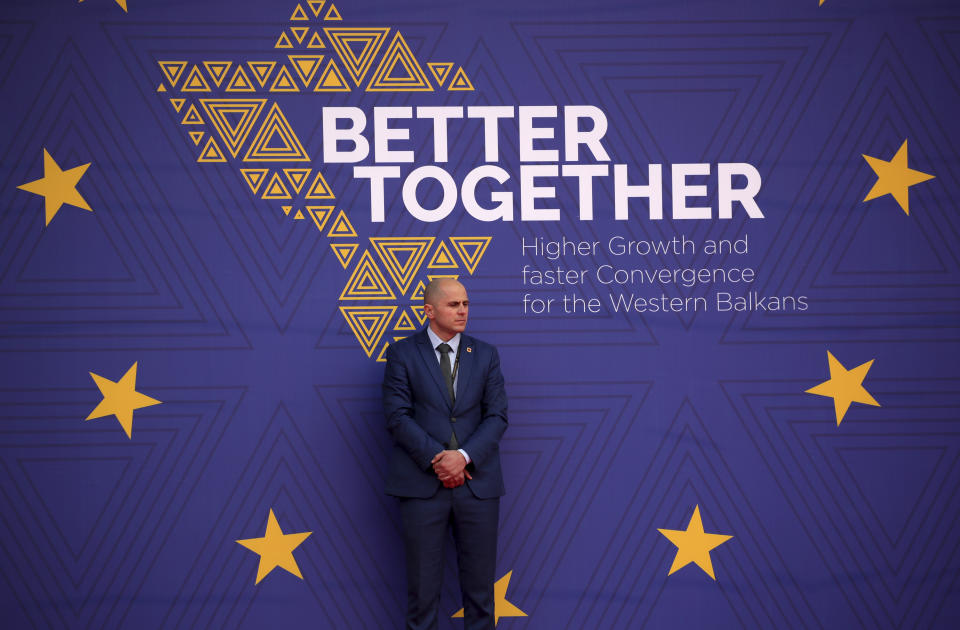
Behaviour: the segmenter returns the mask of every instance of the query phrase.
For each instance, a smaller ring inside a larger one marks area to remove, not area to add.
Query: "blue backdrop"
[[[382,494],[389,441],[379,401],[383,350],[423,324],[419,292],[431,276],[458,275],[471,295],[470,333],[499,346],[510,404],[510,425],[501,446],[507,489],[501,515],[496,611],[502,628],[954,628],[960,623],[960,382],[960,228],[955,201],[960,195],[960,6],[934,0],[526,1],[465,3],[347,0],[7,0],[0,11],[0,320],[0,613],[6,628],[400,628],[405,600],[402,551],[395,500]],[[333,106],[364,114],[371,153],[356,163],[325,160],[323,115]],[[412,163],[376,154],[375,117],[425,106],[458,107],[448,125],[449,161],[437,161],[433,122],[399,117],[385,122],[400,135],[386,148],[415,151]],[[481,165],[500,167],[509,180],[482,179],[475,190],[478,206],[491,209],[505,190],[513,194],[513,220],[479,221],[461,199],[463,181]],[[453,183],[456,201],[429,177],[417,190],[426,211],[452,203],[448,216],[421,221],[404,208],[403,181],[423,166]],[[566,154],[564,140],[603,118],[605,156]],[[499,155],[487,160],[484,124],[467,107],[513,107],[499,123]],[[450,553],[442,626],[454,628],[460,602]],[[383,221],[376,221],[376,188],[358,167],[397,167],[383,185]],[[722,218],[725,163],[736,166],[732,218]],[[662,195],[662,220],[635,188],[648,184]],[[594,179],[559,174],[569,165],[608,167]],[[591,106],[595,117],[564,127],[569,106]],[[549,257],[523,244],[584,243]],[[555,119],[540,113],[521,131],[527,106],[557,107]],[[520,161],[523,147],[560,152]],[[701,219],[680,219],[684,206],[706,208]],[[621,255],[616,245],[630,240],[641,252]],[[561,267],[565,284],[544,284]]]

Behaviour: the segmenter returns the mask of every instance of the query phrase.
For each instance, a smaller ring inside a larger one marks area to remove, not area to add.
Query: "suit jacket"
[[[442,485],[431,468],[431,460],[439,452],[448,448],[452,428],[455,428],[460,448],[467,452],[472,460],[468,468],[474,478],[466,483],[476,497],[481,498],[499,497],[505,493],[499,457],[499,441],[507,426],[507,401],[497,351],[493,346],[461,333],[460,357],[455,404],[451,402],[436,353],[424,328],[419,332],[388,347],[383,385],[383,403],[388,429],[395,443],[390,456],[386,487],[387,494],[403,497],[430,498]]]

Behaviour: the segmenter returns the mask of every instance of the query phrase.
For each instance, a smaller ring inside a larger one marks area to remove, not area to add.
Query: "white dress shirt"
[[[461,334],[457,333],[453,338],[448,341],[444,342],[428,325],[427,333],[438,361],[438,366],[442,360],[442,353],[437,348],[440,344],[445,343],[452,349],[450,361],[451,361],[451,370],[453,367],[453,363],[457,354],[461,338]],[[462,449],[457,450],[465,459],[468,465],[471,461],[469,455]],[[459,369],[454,376],[454,390],[455,392],[459,376]]]

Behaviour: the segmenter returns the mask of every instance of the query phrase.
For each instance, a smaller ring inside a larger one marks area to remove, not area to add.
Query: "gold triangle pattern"
[[[204,61],[203,64],[207,70],[217,87],[221,86],[226,75],[233,62],[229,61]]]
[[[201,104],[215,129],[231,154],[235,158],[251,131],[266,102],[266,99],[200,99]]]
[[[293,199],[286,186],[280,178],[279,172],[275,172],[263,192],[262,198],[266,200],[280,200]]]
[[[368,249],[361,256],[360,260],[347,282],[340,296],[340,300],[356,300],[361,299],[380,300],[395,300],[396,296],[390,287],[381,270],[377,267]]]
[[[277,62],[269,61],[248,61],[247,64],[261,88],[266,87],[266,84]]]
[[[388,47],[379,65],[372,76],[366,88],[367,91],[433,91],[432,85],[399,30]]]
[[[277,103],[273,103],[244,157],[244,161],[255,162],[301,161],[309,162],[309,158],[303,147]]]
[[[493,238],[488,236],[486,237],[449,237],[451,241],[470,273],[474,273],[490,242]]]
[[[223,153],[211,135],[196,162],[209,163],[226,162],[227,161]]]
[[[182,92],[210,92],[211,90],[209,84],[200,71],[198,66],[194,65],[191,69],[186,78],[183,85],[180,88]]]
[[[327,236],[333,238],[342,237],[357,238],[357,233],[349,220],[343,210],[340,210],[329,231]]]
[[[315,92],[333,91],[338,92],[349,92],[350,89],[342,73],[332,59],[330,59],[317,84],[314,88]]]
[[[454,258],[452,253],[446,244],[442,240],[427,265],[429,269],[455,269],[460,267]]]
[[[325,27],[324,31],[357,87],[360,85],[389,31],[390,27],[372,28],[344,27]]]
[[[281,66],[280,70],[274,80],[270,88],[270,92],[298,92],[300,91],[289,71],[286,66]]]
[[[444,82],[450,73],[454,64],[451,62],[431,62],[427,64],[439,86],[442,86]]]
[[[187,61],[159,61],[158,63],[165,77],[169,82],[171,87],[175,88],[177,83],[188,63]]]
[[[228,92],[236,92],[251,93],[257,90],[241,66],[238,65],[227,85],[225,89]]]
[[[396,324],[394,326],[394,331],[412,331],[416,330],[416,327],[412,320],[406,311],[401,311],[401,313],[397,320]]]
[[[359,247],[358,243],[332,243],[330,246],[341,265],[345,270],[348,267],[353,256]]]
[[[287,55],[294,69],[302,81],[305,88],[309,86],[316,74],[324,58],[324,55]]]
[[[474,88],[470,80],[461,66],[454,76],[448,88],[449,91],[472,91]]]
[[[333,214],[334,207],[330,206],[307,206],[306,210],[313,220],[319,231],[322,233],[329,218]]]
[[[269,171],[267,168],[245,168],[240,170],[242,176],[253,193],[256,194],[264,181]]]
[[[371,237],[370,241],[384,266],[402,292],[406,292],[420,268],[428,252],[434,241],[434,237]]]
[[[354,306],[346,305],[340,307],[340,311],[356,338],[363,348],[368,357],[372,356],[374,350],[386,331],[389,323],[397,309],[397,306]]]

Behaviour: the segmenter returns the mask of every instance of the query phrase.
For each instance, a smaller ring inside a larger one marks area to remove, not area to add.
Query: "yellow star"
[[[76,189],[77,184],[87,169],[90,163],[63,171],[44,147],[44,178],[18,186],[19,189],[45,197],[45,225],[48,225],[64,203],[90,211],[92,210],[85,200]]]
[[[162,403],[160,401],[135,391],[136,382],[137,362],[135,362],[119,381],[115,382],[91,372],[90,374],[103,395],[103,399],[85,420],[89,420],[111,415],[115,415],[128,437],[132,439],[132,423],[134,410]]]
[[[852,402],[856,402],[876,406],[881,406],[862,385],[863,381],[873,362],[873,359],[851,370],[846,370],[842,364],[828,351],[828,360],[831,379],[805,391],[807,393],[834,398],[834,403],[837,423],[838,427]]]
[[[906,138],[900,148],[889,162],[863,154],[863,156],[875,173],[878,179],[863,201],[869,201],[887,194],[891,194],[905,213],[909,216],[909,188],[914,185],[931,179],[936,176],[908,168],[908,155],[907,142]]]
[[[118,5],[126,12],[127,12],[127,0],[115,0]],[[77,0],[81,3],[85,1],[83,0]]]
[[[260,560],[255,584],[257,584],[276,567],[282,568],[299,578],[303,578],[292,552],[308,537],[313,533],[311,532],[304,532],[292,534],[284,534],[280,527],[272,509],[270,509],[264,537],[238,540],[237,543],[260,555]]]
[[[658,531],[672,542],[678,550],[668,575],[672,574],[689,563],[694,562],[713,579],[716,580],[709,551],[732,538],[730,535],[712,534],[705,533],[703,527],[698,504],[696,507],[686,530],[678,530],[658,529]]]
[[[501,617],[525,617],[528,615],[506,599],[506,593],[512,574],[512,570],[494,583],[495,611],[495,627]],[[464,609],[461,609],[451,616],[454,618],[460,618],[464,617]]]

